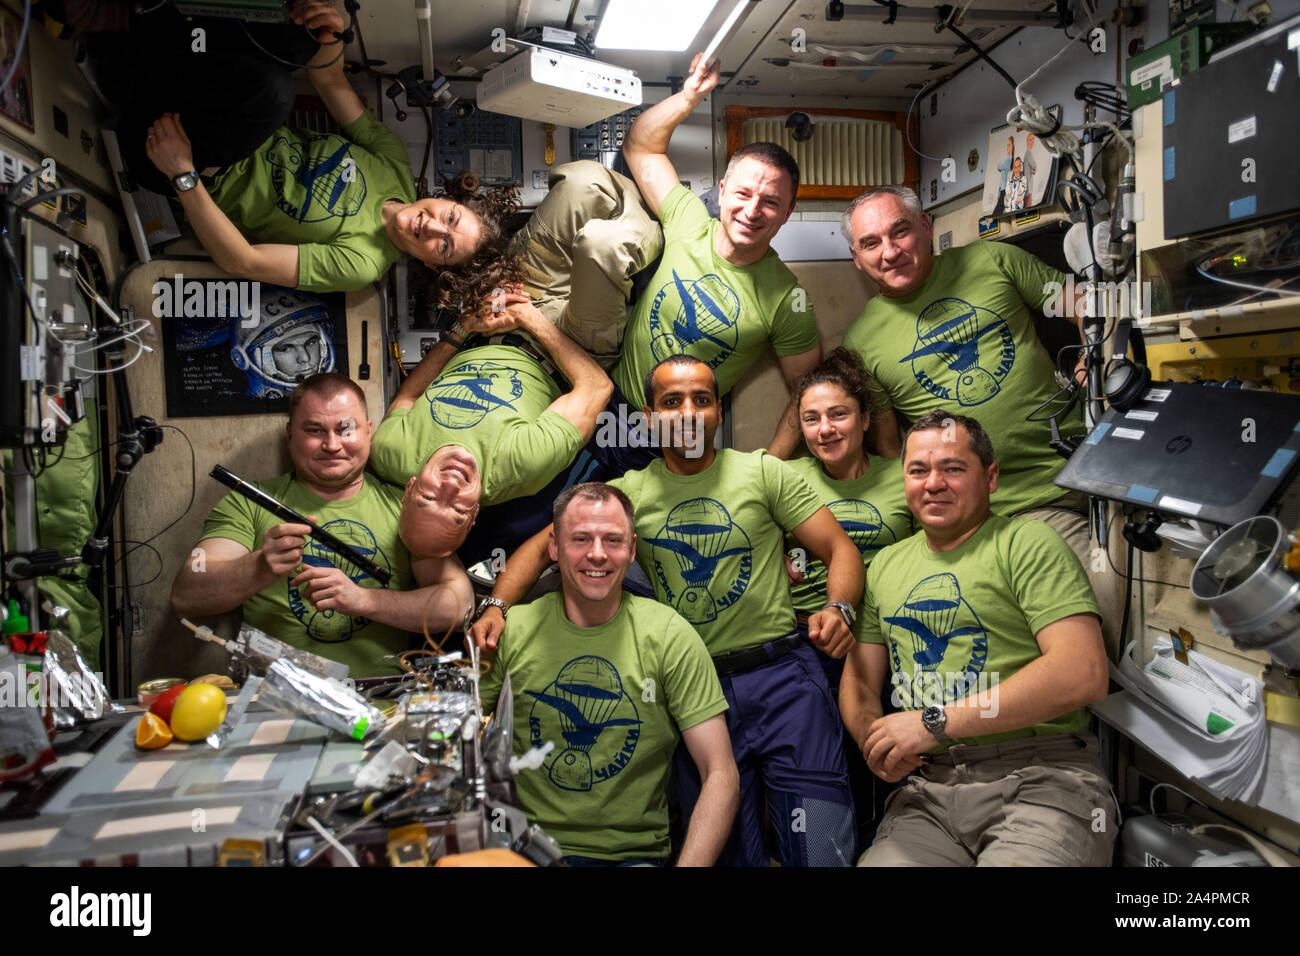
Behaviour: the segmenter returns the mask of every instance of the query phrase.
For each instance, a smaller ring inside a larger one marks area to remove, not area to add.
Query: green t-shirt
[[[913,517],[905,501],[901,461],[868,454],[869,467],[865,474],[856,479],[841,481],[829,477],[816,457],[802,457],[788,462],[792,469],[809,483],[822,503],[826,505],[860,551],[865,567],[869,565],[879,550],[911,536],[915,528]],[[793,537],[787,536],[785,546],[794,558],[802,557],[806,564],[803,580],[791,586],[795,609],[815,614],[826,606],[826,567],[818,558],[806,552]]]
[[[1038,339],[1031,311],[1038,311],[1050,296],[1049,282],[1063,283],[1066,276],[1015,247],[983,241],[948,250],[936,258],[931,276],[919,290],[901,298],[873,297],[845,335],[844,345],[859,352],[873,381],[872,406],[879,411],[893,409],[911,422],[937,407],[975,418],[989,434],[1000,469],[999,487],[992,497],[993,512],[1008,515],[1048,503],[1067,493],[1052,483],[1065,461],[1049,447],[1049,422],[1027,422],[1025,417],[1058,392],[1054,362]],[[1083,432],[1081,407],[1060,422],[1063,434]]]
[[[949,703],[974,693],[983,693],[1042,655],[1034,635],[1048,625],[1077,613],[1100,615],[1097,601],[1079,559],[1055,530],[1037,519],[992,516],[966,542],[949,552],[931,552],[924,532],[881,551],[867,572],[866,595],[854,634],[861,643],[887,643],[896,703],[909,711],[942,701]],[[1027,729],[958,740],[962,744],[983,744],[1025,737],[1076,732],[1088,723],[1087,711],[1083,707]]]
[[[626,493],[635,506],[638,560],[654,584],[657,600],[676,609],[698,632],[712,656],[750,647],[793,633],[796,623],[782,551],[784,532],[793,530],[822,506],[813,489],[784,462],[761,451],[746,453],[725,449],[717,452],[715,461],[699,475],[678,475],[668,471],[663,459],[609,482]]]
[[[251,597],[243,606],[243,621],[294,646],[350,666],[350,677],[389,675],[400,671],[395,662],[381,660],[385,655],[396,654],[415,645],[407,632],[363,618],[353,618],[332,610],[319,611],[290,584],[290,576]],[[258,488],[305,516],[315,516],[318,525],[356,548],[393,575],[388,588],[405,591],[413,586],[409,555],[399,538],[398,521],[401,510],[401,491],[367,476],[358,494],[342,501],[319,499],[290,473],[274,479],[253,482]],[[227,538],[253,551],[262,547],[263,533],[283,520],[232,491],[220,500],[205,521],[201,539]],[[361,587],[382,587],[377,580],[361,573],[326,547],[309,538],[301,556],[303,565],[315,567],[340,567]]]
[[[515,779],[522,809],[570,854],[609,859],[667,856],[669,849],[666,790],[669,767],[681,733],[728,709],[714,666],[699,637],[679,615],[649,599],[625,595],[617,614],[603,626],[582,629],[566,619],[561,593],[553,592],[534,602],[512,608],[493,665],[479,687],[485,711],[495,707],[505,672],[510,674],[514,700],[514,751],[517,755],[551,740],[555,745],[541,769],[522,771]]]
[[[757,359],[770,341],[778,356],[796,355],[814,349],[820,341],[812,305],[798,289],[795,276],[771,249],[759,262],[749,266],[734,266],[714,253],[714,237],[721,224],[709,216],[703,202],[679,185],[667,194],[658,211],[664,234],[664,253],[650,286],[637,302],[626,331],[622,357],[610,376],[627,401],[639,407],[644,400],[644,379],[654,365],[673,354],[686,353],[708,364],[715,371],[720,396],[726,394]]]
[[[559,387],[536,360],[519,349],[507,346],[485,346],[460,352],[409,410],[391,411],[375,432],[370,459],[371,470],[386,480],[403,487],[439,448],[454,444],[463,446],[476,458],[483,478],[482,504],[490,505],[538,492],[574,459],[584,443],[578,429],[560,414],[546,409],[560,394]]]
[[[310,291],[356,291],[380,279],[402,255],[385,234],[379,213],[384,202],[391,199],[411,204],[416,198],[407,150],[393,132],[367,112],[344,130],[341,136],[280,128],[246,158],[220,171],[211,194],[216,204],[243,233],[258,242],[298,244],[299,288]]]

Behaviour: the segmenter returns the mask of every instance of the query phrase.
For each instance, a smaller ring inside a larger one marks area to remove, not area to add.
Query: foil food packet
[[[477,700],[473,695],[458,691],[420,692],[407,692],[399,699],[397,709],[389,719],[382,736],[366,746],[371,748],[390,741],[402,742],[425,739],[440,741],[455,739],[461,727],[470,715],[476,714]]]
[[[73,726],[77,719],[89,722],[101,719],[107,713],[120,712],[124,709],[119,705],[113,704],[105,687],[98,675],[90,671],[73,641],[60,631],[50,629],[43,658],[43,671],[51,705],[55,708],[55,723],[61,727]]]
[[[277,711],[310,720],[355,740],[362,740],[368,735],[379,732],[384,724],[383,714],[351,688],[339,681],[312,673],[286,659],[277,659],[269,666],[258,698],[260,702]]]

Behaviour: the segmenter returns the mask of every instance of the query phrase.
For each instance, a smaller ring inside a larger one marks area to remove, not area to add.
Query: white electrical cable
[[[1077,37],[1070,39],[1062,48],[1015,86],[1016,105],[1006,115],[1008,124],[1036,134],[1052,156],[1070,155],[1079,168],[1084,168],[1081,161],[1080,142],[1073,132],[1097,128],[1110,129],[1126,147],[1129,163],[1133,162],[1133,148],[1127,137],[1111,122],[1098,122],[1075,125],[1059,125],[1051,114],[1026,88],[1030,82],[1081,40]],[[1085,34],[1095,26],[1097,15],[1096,8],[1084,3],[1083,7],[1088,16]]]
[[[137,351],[130,359],[119,366],[102,370],[80,366],[69,358],[65,361],[69,367],[84,374],[105,375],[122,371],[134,364],[144,353],[155,351],[140,340],[140,333],[151,326],[147,320],[139,319],[123,327],[124,331],[114,338],[101,342],[95,341],[93,348],[83,348],[87,343],[64,340],[57,335],[52,325],[46,332],[57,341],[74,352],[85,351],[92,353],[102,350],[123,341],[129,341],[137,347]]]
[[[316,830],[326,842],[341,854],[351,867],[359,867],[357,860],[349,850],[312,816],[308,816],[305,821]]]
[[[1274,287],[1265,286],[1228,279],[1209,272],[1198,265],[1196,271],[1203,276],[1215,282],[1231,286],[1247,289],[1259,293],[1275,294],[1289,296],[1300,296],[1300,290],[1291,290],[1280,287],[1281,285]]]

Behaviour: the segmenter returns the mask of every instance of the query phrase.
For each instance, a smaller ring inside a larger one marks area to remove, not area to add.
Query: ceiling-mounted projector
[[[1215,629],[1230,636],[1243,649],[1264,651],[1289,670],[1300,670],[1300,579],[1289,571],[1285,561],[1294,544],[1282,524],[1272,516],[1257,516],[1238,523],[1223,533],[1204,551],[1193,570],[1190,584],[1193,596],[1209,605]]]
[[[485,72],[478,93],[478,107],[482,110],[579,129],[642,103],[641,81],[632,70],[547,48],[531,47]]]

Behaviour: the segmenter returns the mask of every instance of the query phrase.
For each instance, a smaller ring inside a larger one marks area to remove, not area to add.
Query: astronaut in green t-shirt
[[[195,173],[211,160],[195,154],[177,113],[163,113],[147,128],[146,155],[172,184],[201,244],[221,269],[234,276],[312,291],[357,291],[376,281],[405,253],[435,268],[453,265],[484,268],[502,249],[501,227],[492,206],[443,196],[416,200],[408,153],[398,137],[369,113],[347,79],[342,51],[343,15],[327,0],[309,0],[296,6],[293,16],[321,40],[320,49],[305,66],[309,81],[344,135],[318,134],[281,127],[246,157],[221,169],[211,192]],[[189,43],[188,30],[177,42]]]
[[[770,245],[793,211],[800,177],[797,162],[776,143],[752,143],[733,154],[719,186],[719,220],[711,220],[703,202],[689,192],[666,154],[674,130],[704,102],[719,80],[718,64],[707,65],[697,54],[682,90],[641,113],[627,134],[622,153],[646,203],[664,226],[664,254],[649,286],[629,317],[621,359],[610,375],[619,391],[613,401],[637,407],[644,378],[657,363],[673,354],[688,354],[707,363],[717,377],[720,394],[726,394],[771,344],[789,387],[820,360],[821,346],[815,316],[794,276]],[[768,450],[777,457],[788,458],[799,442],[799,431],[792,401],[782,418]]]
[[[667,789],[670,762],[681,739],[704,786],[690,820],[677,865],[712,866],[726,840],[738,804],[739,778],[723,713],[727,708],[714,666],[699,636],[676,612],[650,599],[623,594],[622,582],[636,554],[633,509],[625,494],[605,484],[585,483],[568,488],[555,502],[548,554],[558,565],[562,589],[511,609],[492,666],[479,687],[485,710],[493,707],[508,673],[514,697],[516,754],[551,742],[554,746],[540,769],[521,772],[515,779],[523,812],[559,842],[570,865],[613,865],[663,861],[669,853]]]
[[[1054,362],[1037,337],[1032,315],[1050,304],[1053,292],[1063,295],[1064,275],[1019,249],[1001,243],[980,241],[932,255],[932,227],[911,190],[882,186],[858,197],[844,214],[844,229],[855,263],[880,288],[845,334],[844,345],[859,352],[872,379],[873,430],[879,452],[887,457],[898,457],[900,427],[939,407],[977,414],[998,448],[1004,470],[991,504],[995,513],[1011,515],[1039,508],[1067,510],[1083,532],[1081,560],[1087,559],[1087,520],[1053,481],[1065,462],[1050,445],[1050,427],[1045,420],[1027,421],[1027,416],[1058,393]],[[1083,431],[1078,408],[1061,423],[1062,433]],[[1083,308],[1067,308],[1069,320],[1078,325]],[[1068,540],[1071,532],[1057,527]]]
[[[868,569],[866,596],[839,694],[842,718],[873,772],[887,781],[908,780],[891,801],[862,865],[1108,865],[1117,829],[1112,795],[1085,707],[1108,693],[1108,668],[1095,599],[1079,561],[1058,534],[1041,521],[992,515],[989,501],[1001,478],[989,437],[975,420],[939,409],[918,419],[905,438],[903,464],[907,502],[924,532],[881,551]],[[898,711],[882,717],[881,690],[888,673]]]
[[[787,464],[762,451],[747,453],[713,447],[721,417],[716,380],[706,363],[684,354],[663,360],[649,375],[645,412],[655,423],[665,457],[610,482],[635,502],[638,562],[653,583],[655,597],[693,625],[711,655],[730,708],[727,716],[736,762],[742,773],[741,811],[719,862],[725,865],[765,866],[770,859],[769,833],[784,866],[849,865],[855,841],[852,804],[835,705],[813,647],[841,658],[854,643],[850,629],[861,593],[863,565],[857,548],[812,490]],[[782,543],[786,531],[828,566],[823,606],[809,616],[807,637],[798,631],[783,561]],[[546,534],[538,533],[510,556],[492,595],[506,607],[522,599],[546,565]],[[499,607],[484,607],[470,634],[487,653],[494,649],[504,621]],[[701,786],[688,762],[678,760],[678,795],[684,812],[694,805]]]
[[[497,312],[464,317],[465,324],[492,337],[465,345],[459,323],[432,348],[404,381],[377,432],[371,466],[381,478],[405,488],[401,535],[413,555],[442,558],[461,547],[478,517],[480,505],[497,505],[537,494],[566,469],[594,432],[597,417],[613,388],[602,368],[530,303],[527,293],[509,292],[496,301]],[[516,535],[506,526],[492,529],[507,548],[531,535],[545,520],[522,509],[508,521],[535,521],[526,533]],[[571,386],[564,392],[543,363],[551,361]],[[555,496],[534,504],[545,513]],[[484,556],[478,553],[466,559],[474,564]]]
[[[331,372],[311,376],[292,393],[286,436],[293,472],[255,483],[264,491],[349,544],[393,576],[386,587],[310,536],[309,526],[285,521],[233,492],[221,499],[210,515],[192,556],[183,562],[172,587],[172,607],[179,617],[205,617],[242,609],[244,621],[292,645],[348,665],[353,677],[398,673],[396,662],[388,658],[413,646],[412,632],[438,632],[463,621],[473,597],[467,576],[456,558],[412,560],[399,538],[400,491],[364,472],[372,438],[363,391],[346,376]]]

